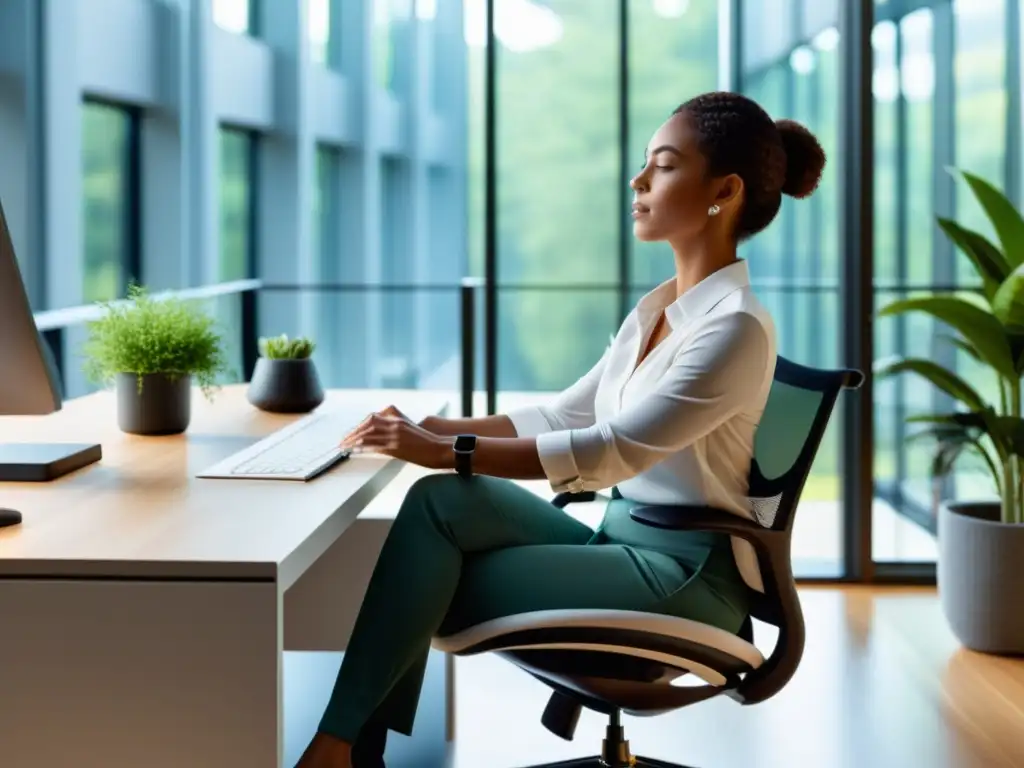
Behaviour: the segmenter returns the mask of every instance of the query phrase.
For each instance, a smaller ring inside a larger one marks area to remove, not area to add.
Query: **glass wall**
[[[562,389],[594,364],[618,323],[618,222],[624,218],[615,179],[619,176],[617,0],[558,1],[547,3],[522,2],[497,15],[497,170],[499,322],[498,339],[498,379],[501,392]]]
[[[1019,74],[1007,71],[1006,49],[1020,32],[1007,30],[1007,0],[925,2],[904,0],[880,6],[873,34],[876,148],[875,157],[875,301],[877,309],[899,297],[971,291],[980,284],[968,260],[952,245],[935,223],[938,216],[952,218],[962,225],[992,237],[994,233],[969,190],[947,171],[951,166],[975,173],[1017,197],[1007,155],[1008,141],[1020,142],[1020,126],[1008,123],[1008,94],[1019,85]],[[907,417],[952,409],[952,403],[919,377],[907,376],[879,381],[875,387],[875,492],[872,550],[876,561],[934,562],[937,505],[942,499],[990,497],[994,490],[988,476],[965,465],[941,483],[931,475],[932,443],[908,440],[915,430],[906,424]],[[876,356],[924,357],[954,369],[984,394],[995,395],[988,377],[976,362],[947,341],[950,329],[920,313],[878,320],[875,329]]]

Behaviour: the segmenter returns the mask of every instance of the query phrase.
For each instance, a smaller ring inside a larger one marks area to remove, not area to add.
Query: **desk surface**
[[[104,450],[102,461],[50,483],[0,483],[0,505],[22,511],[23,524],[0,530],[0,576],[39,577],[278,580],[285,589],[337,538],[405,463],[380,456],[354,456],[310,482],[196,478],[196,473],[299,417],[263,413],[246,402],[244,384],[222,388],[210,402],[194,391],[192,423],[185,434],[167,437],[146,437],[124,434],[117,428],[114,393],[104,391],[68,402],[62,411],[45,417],[0,417],[0,442],[99,442]],[[413,418],[445,412],[449,398],[439,393],[404,390],[331,390],[320,410],[338,411],[356,423],[370,411],[393,403]]]

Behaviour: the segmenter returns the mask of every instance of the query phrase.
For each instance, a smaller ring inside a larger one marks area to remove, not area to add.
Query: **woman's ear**
[[[743,180],[738,174],[730,174],[720,180],[714,203],[723,209],[730,209],[739,205],[742,200],[745,187]]]

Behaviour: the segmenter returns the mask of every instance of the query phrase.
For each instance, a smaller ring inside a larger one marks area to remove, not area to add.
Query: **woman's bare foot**
[[[352,768],[351,745],[330,735],[318,732],[309,745],[297,764],[295,768]]]

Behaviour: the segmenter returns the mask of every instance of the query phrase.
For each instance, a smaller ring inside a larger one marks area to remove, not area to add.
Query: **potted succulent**
[[[102,317],[88,324],[89,336],[83,349],[86,356],[85,373],[96,383],[115,384],[119,426],[124,432],[146,435],[178,434],[187,429],[191,414],[191,387],[196,383],[207,397],[211,396],[216,376],[226,368],[221,336],[215,331],[213,320],[192,303],[172,297],[156,299],[150,296],[143,286],[131,285],[126,300],[100,303],[106,310]]]
[[[951,397],[957,406],[949,412],[914,416],[907,420],[925,426],[912,437],[932,439],[934,446],[932,470],[935,477],[947,475],[964,456],[977,458],[994,481],[994,500],[946,502],[939,505],[937,575],[941,606],[954,633],[967,648],[990,653],[1024,654],[1024,581],[1019,576],[1024,557],[1024,421],[1021,403],[1021,380],[1024,373],[1024,219],[1001,192],[972,173],[958,172],[981,206],[997,234],[998,246],[983,235],[941,217],[937,224],[973,265],[982,282],[981,296],[937,295],[896,300],[881,310],[883,317],[911,311],[928,313],[955,331],[949,341],[980,363],[997,383],[996,396],[988,398],[956,372],[921,356],[879,363],[875,372],[879,377],[907,373],[918,375]]]
[[[248,402],[263,410],[280,413],[303,413],[311,411],[323,402],[324,394],[315,365],[311,357],[315,347],[314,342],[306,338],[289,339],[287,335],[259,339],[259,354],[247,393]]]

